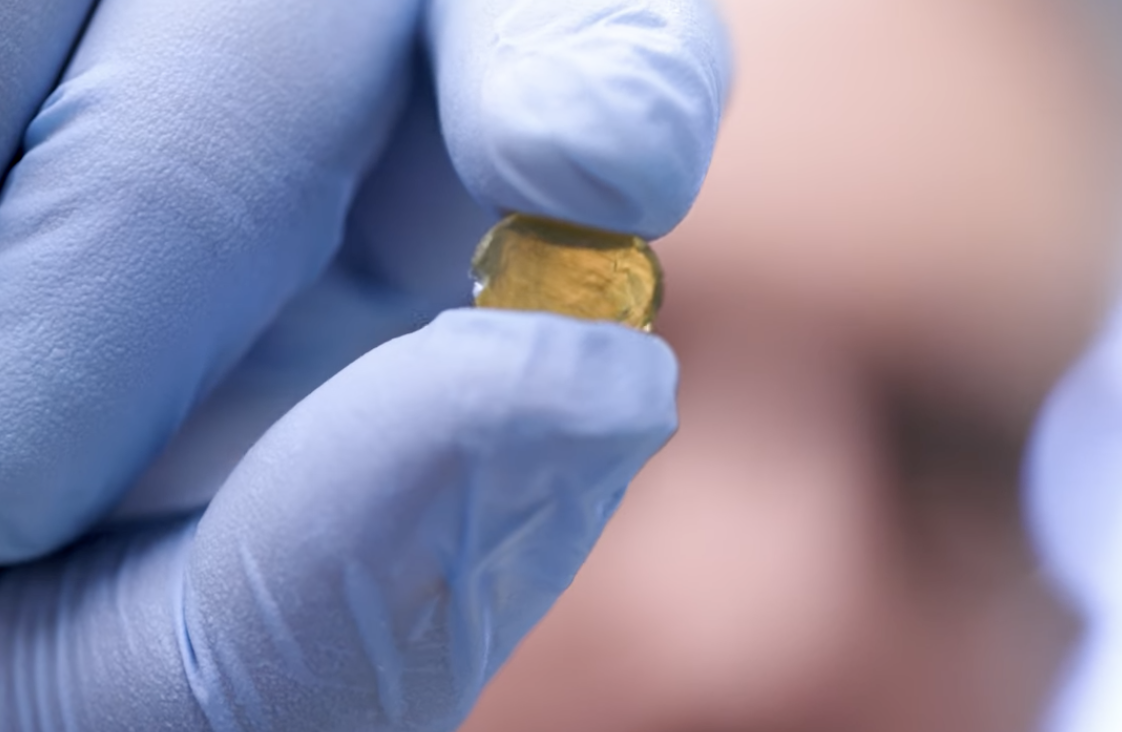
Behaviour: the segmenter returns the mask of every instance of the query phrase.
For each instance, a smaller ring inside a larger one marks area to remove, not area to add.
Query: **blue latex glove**
[[[1032,524],[1048,570],[1085,621],[1084,636],[1066,671],[1063,686],[1045,728],[1051,732],[1116,732],[1122,729],[1122,302],[1095,344],[1055,390],[1040,420],[1027,469]]]
[[[704,0],[194,0],[101,0],[56,89],[49,88],[84,17],[82,2],[25,0],[0,6],[0,156],[15,157],[13,142],[42,97],[51,94],[26,130],[23,156],[8,174],[0,209],[0,563],[27,562],[0,572],[0,730],[452,730],[520,638],[571,580],[633,475],[674,430],[675,361],[660,340],[618,327],[540,315],[454,310],[406,336],[439,309],[466,301],[466,265],[475,241],[499,210],[519,209],[657,237],[686,213],[706,170],[730,70],[724,36]],[[33,562],[97,523],[102,527],[75,547]]]

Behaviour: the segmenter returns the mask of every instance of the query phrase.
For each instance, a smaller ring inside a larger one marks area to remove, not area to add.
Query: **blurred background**
[[[1080,624],[1047,589],[1018,515],[1018,475],[1024,441],[1040,401],[1095,327],[1110,297],[1120,214],[1118,112],[1109,33],[1116,28],[1077,3],[1042,0],[725,0],[725,11],[736,42],[739,74],[711,174],[691,218],[658,247],[669,282],[660,330],[682,362],[681,433],[641,476],[575,585],[491,685],[464,732],[929,732],[1014,732],[1032,730]]]

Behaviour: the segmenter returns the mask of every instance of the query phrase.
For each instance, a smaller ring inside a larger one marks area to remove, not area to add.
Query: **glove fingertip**
[[[467,19],[476,28],[442,33],[454,37],[436,45],[445,131],[453,161],[469,189],[486,205],[499,211],[518,210],[656,238],[665,234],[687,215],[708,170],[729,83],[731,65],[728,40],[713,10],[704,3],[640,2],[610,6],[586,0],[543,8],[530,3],[483,1],[491,12]]]
[[[1108,337],[1065,377],[1051,396],[1040,417],[1028,455],[1026,470],[1028,522],[1048,571],[1063,590],[1085,608],[1119,601],[1116,575],[1120,559],[1116,537],[1122,525],[1122,491],[1118,487],[1122,465],[1117,447],[1122,431],[1122,387],[1117,366],[1122,355]]]

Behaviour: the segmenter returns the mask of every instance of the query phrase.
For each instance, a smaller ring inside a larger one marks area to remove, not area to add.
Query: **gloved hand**
[[[467,296],[466,267],[474,242],[499,211],[514,208],[657,237],[683,217],[704,176],[727,83],[728,53],[718,22],[704,0],[196,0],[101,0],[87,27],[83,1],[25,0],[0,6],[0,155],[6,159],[43,96],[0,199],[0,561],[20,564],[0,571],[0,730],[452,730],[512,648],[571,580],[633,474],[674,430],[674,360],[660,340],[612,326],[539,315],[460,310],[379,347]],[[57,88],[49,90],[80,27],[81,36]],[[40,560],[100,522],[99,529],[74,546]]]
[[[1084,622],[1083,636],[1062,678],[1063,685],[1044,728],[1050,732],[1115,732],[1122,729],[1122,307],[1118,306],[1094,345],[1055,390],[1039,422],[1027,468],[1030,519],[1046,566]]]

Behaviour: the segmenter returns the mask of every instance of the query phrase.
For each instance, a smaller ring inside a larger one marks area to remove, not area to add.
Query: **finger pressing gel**
[[[472,259],[472,275],[475,281],[475,304],[480,307],[550,312],[583,319],[614,321],[649,333],[661,302],[663,289],[661,265],[644,239],[629,235],[603,231],[545,218],[515,214],[503,220],[484,236]]]

